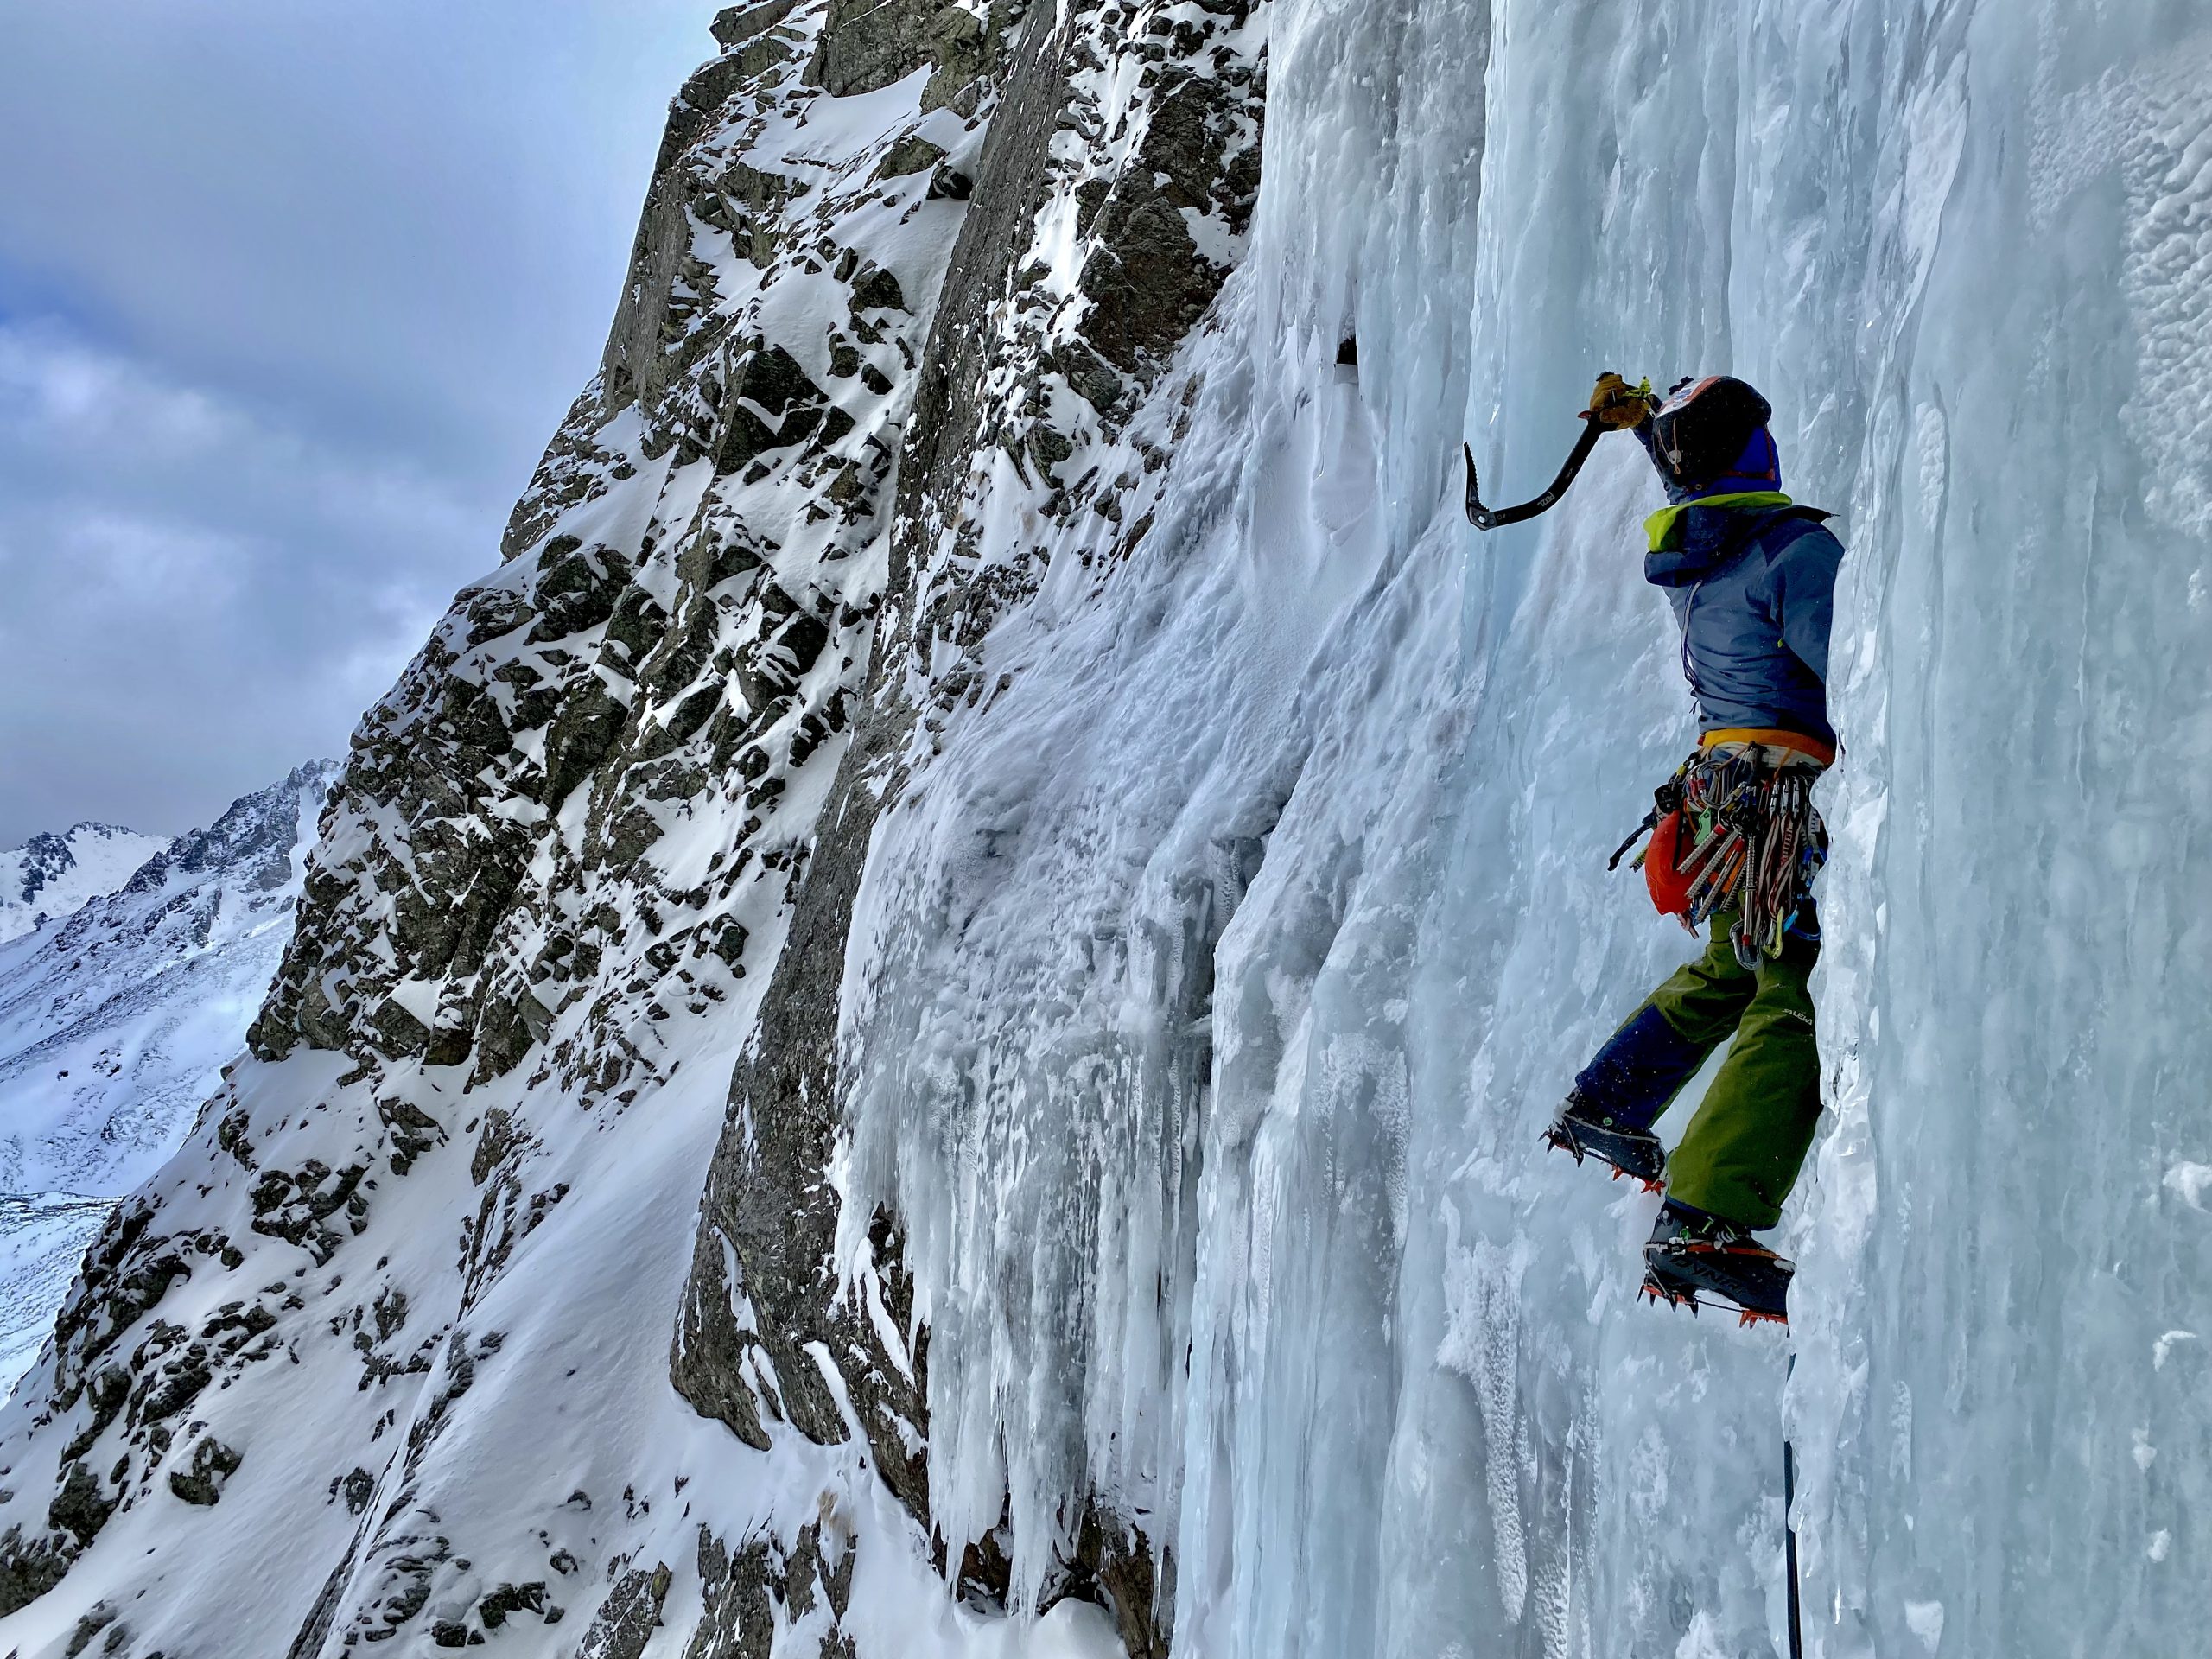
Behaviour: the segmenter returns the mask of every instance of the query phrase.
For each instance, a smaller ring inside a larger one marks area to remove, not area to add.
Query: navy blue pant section
[[[1648,1129],[1703,1064],[1710,1050],[1684,1039],[1656,1005],[1647,1004],[1608,1041],[1573,1081],[1575,1092],[1626,1128]]]

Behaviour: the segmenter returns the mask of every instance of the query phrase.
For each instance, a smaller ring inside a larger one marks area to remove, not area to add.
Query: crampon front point
[[[1571,1129],[1560,1123],[1554,1123],[1541,1133],[1540,1139],[1548,1147],[1570,1153],[1580,1165],[1586,1156],[1595,1157],[1611,1169],[1612,1179],[1618,1180],[1630,1176],[1631,1172],[1613,1162],[1594,1149],[1583,1146]],[[1663,1175],[1656,1178],[1636,1174],[1641,1191],[1649,1193],[1663,1193],[1666,1189]]]
[[[1590,1156],[1611,1167],[1616,1179],[1626,1174],[1637,1179],[1645,1192],[1658,1192],[1665,1191],[1665,1150],[1649,1130],[1620,1123],[1604,1109],[1578,1093],[1572,1094],[1540,1138],[1548,1147],[1569,1153],[1579,1164]]]
[[[1739,1325],[1769,1322],[1788,1326],[1786,1291],[1795,1266],[1755,1243],[1678,1241],[1665,1248],[1649,1250],[1641,1296],[1695,1312],[1708,1306],[1738,1314]]]

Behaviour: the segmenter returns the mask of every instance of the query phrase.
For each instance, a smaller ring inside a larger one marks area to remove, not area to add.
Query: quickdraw
[[[1827,858],[1827,833],[1810,797],[1818,766],[1769,764],[1759,744],[1695,752],[1656,793],[1654,809],[1608,861],[1611,870],[1648,830],[1652,838],[1631,866],[1643,871],[1655,909],[1679,918],[1694,933],[1715,913],[1741,907],[1731,933],[1738,958],[1747,969],[1781,954],[1788,931],[1807,908],[1812,880]]]

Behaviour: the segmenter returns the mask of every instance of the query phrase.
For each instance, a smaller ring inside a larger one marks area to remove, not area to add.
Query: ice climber
[[[1810,787],[1835,755],[1825,693],[1834,583],[1843,550],[1819,511],[1796,505],[1783,493],[1768,402],[1744,381],[1722,376],[1679,383],[1663,403],[1610,372],[1598,380],[1587,419],[1638,436],[1659,474],[1670,504],[1647,519],[1646,579],[1665,590],[1681,632],[1681,662],[1699,711],[1700,747],[1657,793],[1641,863],[1656,906],[1692,930],[1709,923],[1707,947],[1654,990],[1579,1074],[1547,1140],[1665,1191],[1646,1254],[1644,1294],[1679,1304],[1713,1294],[1756,1318],[1784,1319],[1791,1266],[1752,1236],[1776,1224],[1808,1151],[1821,1109],[1815,1016],[1807,982],[1820,948],[1811,887],[1827,844]],[[1651,1128],[1722,1042],[1730,1049],[1676,1147],[1667,1154]]]

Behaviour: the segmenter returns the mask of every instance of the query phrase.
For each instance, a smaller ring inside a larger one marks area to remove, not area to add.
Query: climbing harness
[[[1551,485],[1539,496],[1517,505],[1495,509],[1485,506],[1479,499],[1477,468],[1471,445],[1463,442],[1465,468],[1465,507],[1468,522],[1478,529],[1489,531],[1534,518],[1555,504],[1573,481],[1599,438],[1610,429],[1585,410],[1579,417],[1586,423],[1585,429]]]
[[[1715,913],[1741,905],[1731,935],[1738,962],[1748,969],[1782,953],[1785,936],[1808,907],[1811,884],[1827,857],[1827,840],[1821,817],[1812,802],[1812,786],[1827,760],[1799,746],[1747,740],[1725,741],[1695,751],[1655,793],[1653,809],[1608,861],[1611,870],[1648,831],[1651,839],[1630,867],[1643,869],[1655,908],[1662,915],[1676,915],[1694,934]],[[1779,765],[1768,760],[1771,750],[1783,751]]]

